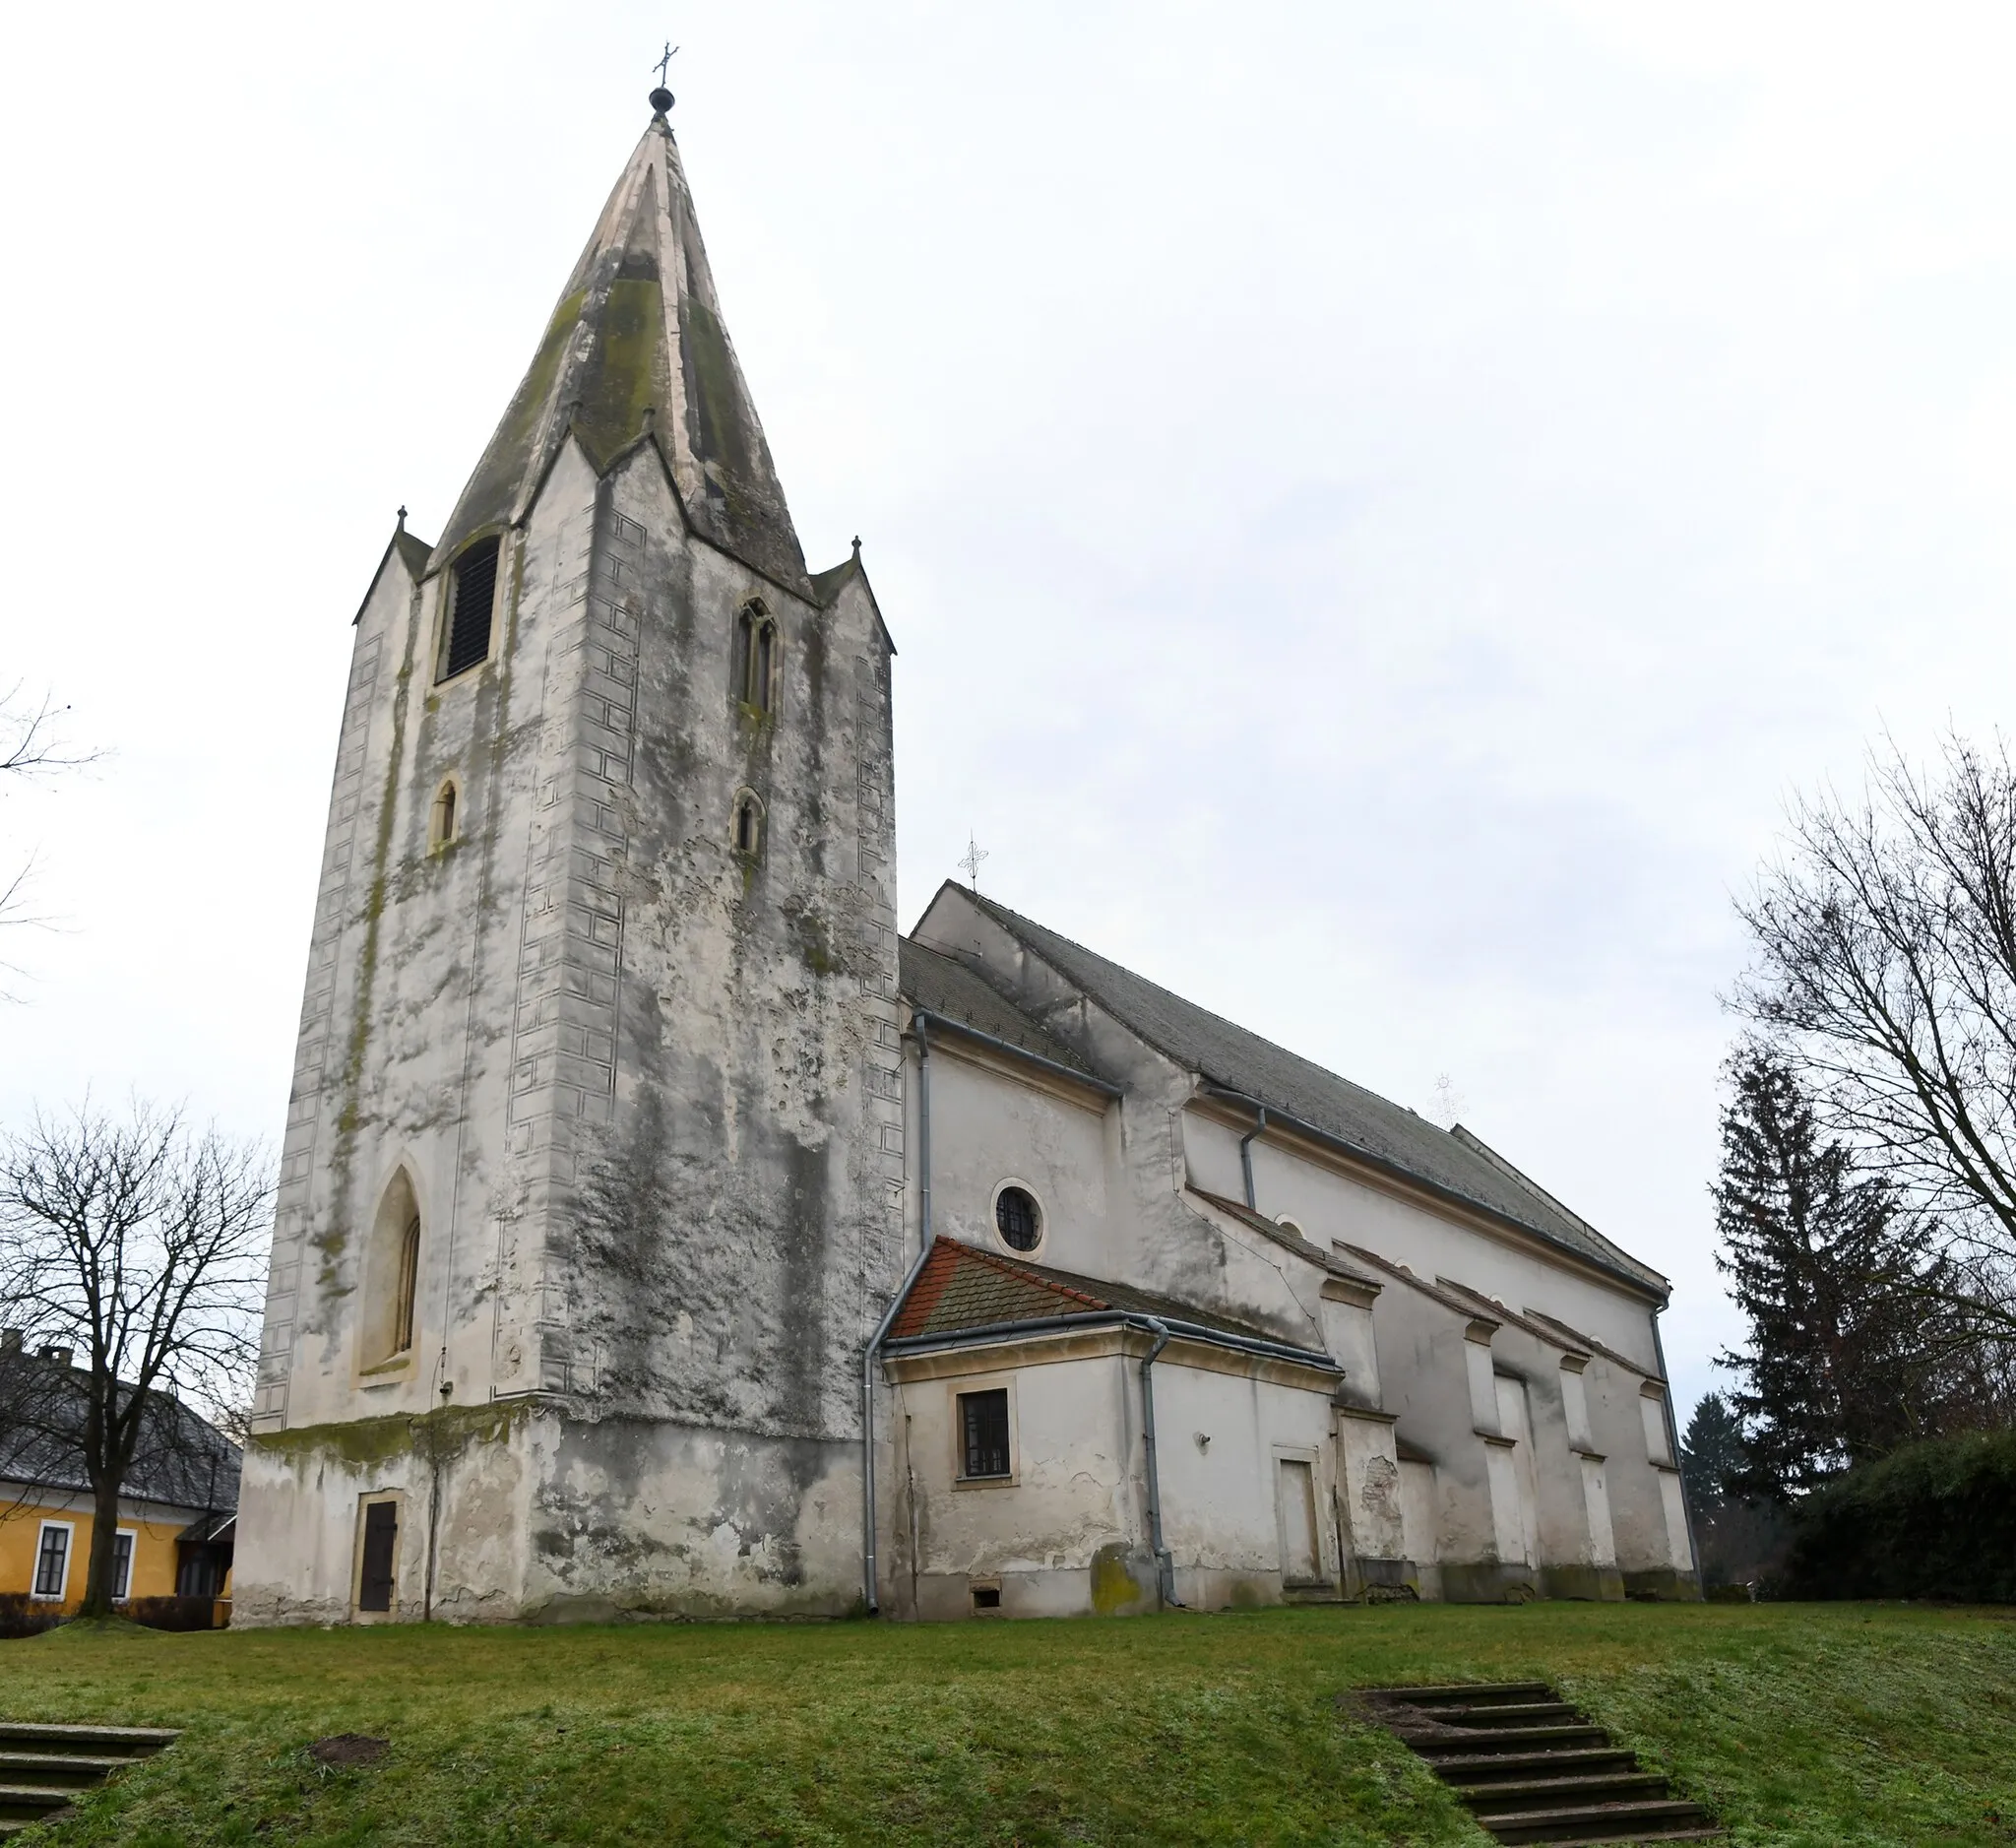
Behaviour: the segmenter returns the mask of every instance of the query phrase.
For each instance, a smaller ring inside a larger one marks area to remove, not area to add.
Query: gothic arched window
[[[392,1367],[408,1358],[415,1342],[418,1271],[422,1225],[417,1197],[409,1172],[403,1166],[389,1182],[382,1197],[366,1254],[358,1361],[365,1370]]]
[[[421,1228],[419,1217],[415,1212],[403,1230],[399,1251],[394,1315],[394,1352],[400,1354],[409,1352],[413,1345],[419,1241]]]
[[[773,712],[780,651],[778,627],[760,601],[751,601],[738,614],[736,630],[736,697],[740,703],[761,714]]]
[[[451,616],[439,679],[448,680],[484,661],[490,652],[500,542],[496,536],[478,541],[465,549],[457,560],[449,590]]]
[[[456,780],[451,777],[443,782],[436,796],[430,815],[429,832],[429,849],[438,849],[451,844],[458,838],[459,810],[459,790]]]

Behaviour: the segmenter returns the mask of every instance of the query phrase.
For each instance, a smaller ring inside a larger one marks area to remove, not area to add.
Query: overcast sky
[[[35,899],[60,929],[7,934],[0,1122],[84,1093],[175,1096],[233,1129],[279,1137],[353,614],[402,502],[431,539],[480,451],[648,111],[652,59],[673,37],[674,119],[725,311],[813,567],[838,562],[855,533],[897,641],[900,857],[907,924],[977,835],[983,890],[1425,1115],[1446,1072],[1467,1124],[1676,1284],[1666,1346],[1684,1401],[1736,1325],[1714,1278],[1709,1203],[1726,988],[1744,954],[1730,909],[1796,787],[1857,781],[1866,741],[1886,725],[1908,749],[2004,722],[2016,660],[2016,112],[2008,107],[2016,18],[2007,7],[1321,0],[1307,5],[441,5],[37,8],[9,14],[0,68],[0,314],[10,374],[0,676],[69,702],[71,735],[114,754],[88,777],[0,800],[0,854],[39,853]]]

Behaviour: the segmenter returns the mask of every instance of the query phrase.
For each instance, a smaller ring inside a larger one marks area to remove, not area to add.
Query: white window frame
[[[43,1519],[38,1526],[33,1562],[31,1569],[31,1600],[60,1604],[66,1600],[68,1580],[74,1564],[76,1526],[74,1521]],[[61,1529],[66,1536],[65,1541],[62,1580],[55,1592],[44,1592],[34,1588],[39,1582],[41,1558],[47,1532],[53,1528]]]
[[[115,1584],[113,1595],[114,1602],[124,1602],[130,1597],[134,1563],[137,1558],[138,1540],[137,1530],[129,1527],[115,1527],[115,1564],[117,1560],[116,1541],[122,1537],[128,1542],[125,1573]]]

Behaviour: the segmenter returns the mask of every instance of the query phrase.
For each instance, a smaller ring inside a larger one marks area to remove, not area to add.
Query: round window
[[[1034,1197],[1022,1187],[1010,1185],[1002,1188],[996,1198],[995,1209],[997,1228],[1004,1243],[1021,1252],[1035,1251],[1041,1240],[1041,1214]]]

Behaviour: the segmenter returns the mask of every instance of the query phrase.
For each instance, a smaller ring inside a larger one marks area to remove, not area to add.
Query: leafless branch
[[[1865,792],[1853,800],[1831,792],[1793,804],[1786,846],[1737,907],[1753,938],[1754,960],[1731,1002],[1794,1057],[1812,1085],[1830,1128],[1858,1146],[1942,1231],[1979,1292],[1975,1312],[2016,1337],[2016,1305],[1996,1281],[2016,1273],[2016,769],[2001,738],[1985,749],[1951,735],[1931,770],[1916,769],[1889,740],[1872,756]]]
[[[189,1128],[180,1113],[138,1104],[118,1118],[88,1104],[60,1118],[37,1117],[0,1147],[0,1325],[9,1331],[0,1360],[0,1434],[43,1458],[65,1461],[88,1480],[97,1503],[86,1611],[108,1611],[117,1498],[128,1471],[180,1439],[176,1403],[220,1416],[244,1400],[254,1364],[272,1196],[269,1159],[259,1148]],[[76,1368],[46,1358],[66,1349]]]

